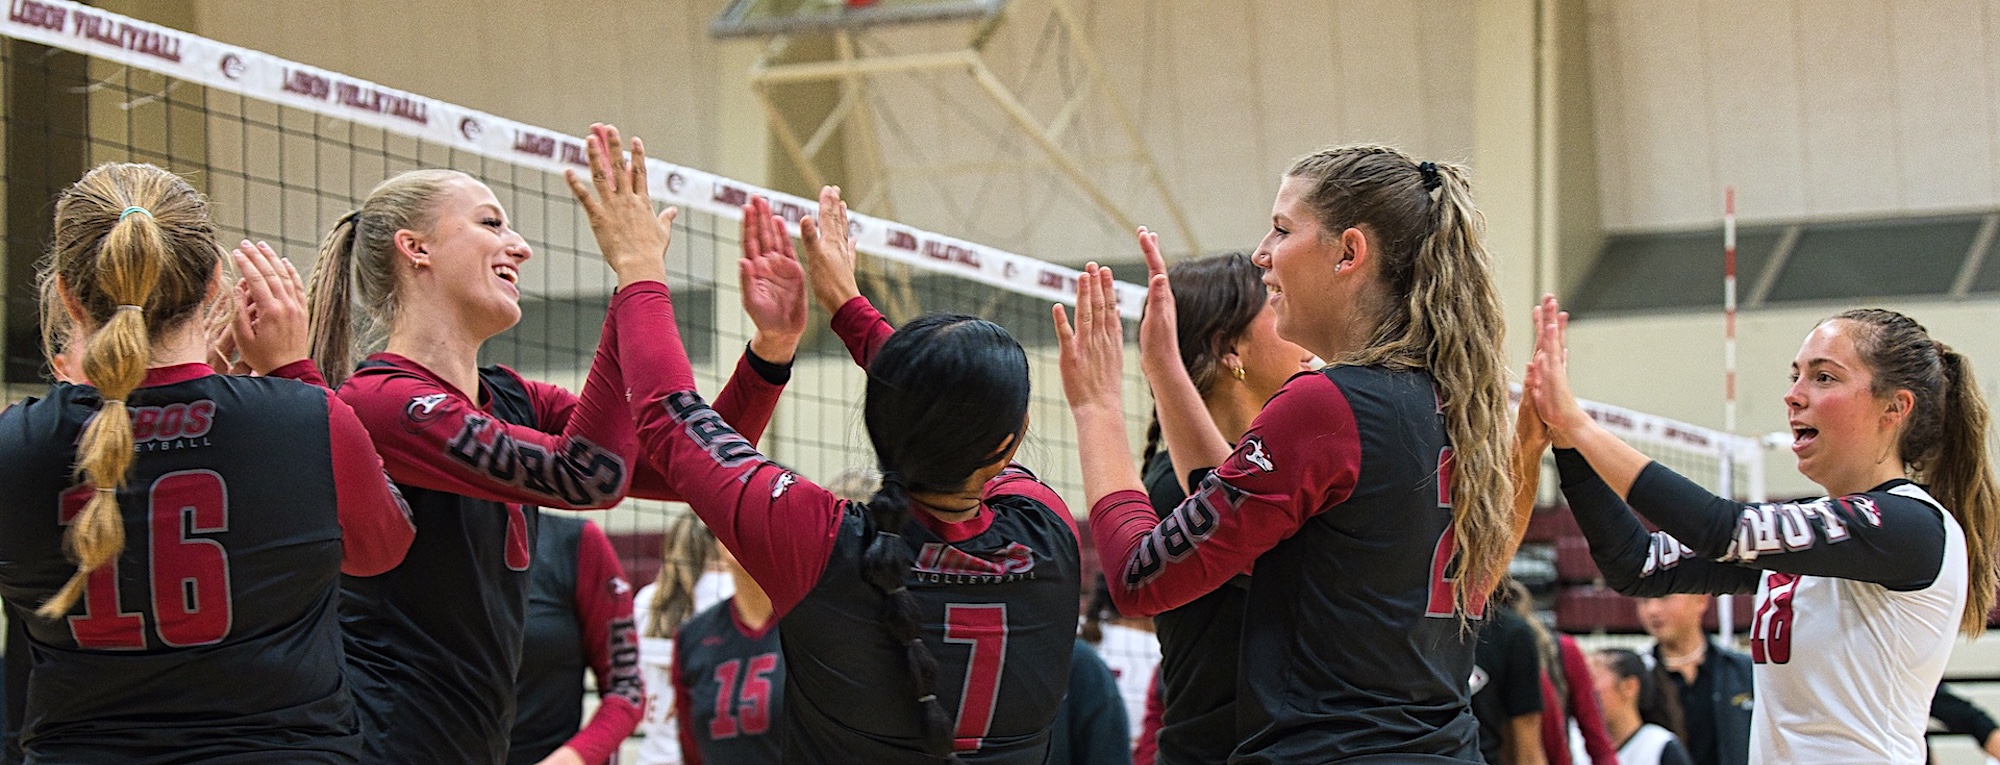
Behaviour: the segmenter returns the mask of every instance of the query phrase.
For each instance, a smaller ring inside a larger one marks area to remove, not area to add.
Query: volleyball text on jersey
[[[447,444],[447,455],[501,483],[556,497],[578,506],[587,505],[618,495],[625,484],[625,461],[617,455],[581,438],[572,438],[564,450],[552,453],[539,445],[514,439],[489,416],[467,414],[459,431]]]

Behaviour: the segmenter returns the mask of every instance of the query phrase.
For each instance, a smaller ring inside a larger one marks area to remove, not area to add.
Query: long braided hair
[[[885,343],[869,366],[863,417],[882,472],[881,485],[864,504],[868,533],[860,565],[863,579],[883,594],[881,622],[889,638],[904,649],[911,698],[921,716],[924,748],[935,756],[952,757],[952,719],[935,693],[938,662],[922,638],[922,614],[905,581],[915,556],[901,534],[912,519],[911,492],[959,492],[976,472],[1000,459],[1024,436],[1030,388],[1026,355],[1018,343],[1001,326],[968,315],[930,314],[908,322]]]

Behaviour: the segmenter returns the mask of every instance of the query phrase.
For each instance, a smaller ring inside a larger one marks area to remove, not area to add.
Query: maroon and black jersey
[[[582,395],[526,379],[501,366],[480,370],[480,391],[461,392],[414,361],[389,353],[373,355],[339,391],[365,423],[391,476],[409,500],[419,533],[403,564],[379,576],[344,579],[341,608],[352,684],[362,719],[366,761],[389,763],[505,763],[516,706],[514,683],[521,656],[531,553],[536,545],[538,506],[578,509],[611,507],[627,495],[671,499],[661,476],[634,466],[633,422],[625,398],[626,387],[654,373],[649,369],[620,366],[620,355],[654,340],[645,331],[620,335],[616,328],[633,289],[614,296]],[[782,386],[751,373],[745,361],[724,392],[747,433],[762,431]]]
[[[1428,374],[1341,365],[1293,377],[1268,403],[1225,463],[1206,475],[1195,494],[1162,521],[1140,491],[1116,492],[1092,508],[1093,535],[1117,604],[1127,613],[1156,614],[1210,593],[1255,563],[1243,616],[1239,725],[1243,735],[1232,763],[1325,762],[1395,752],[1401,761],[1478,760],[1476,725],[1467,705],[1475,642],[1456,611],[1451,529],[1450,450],[1438,395]]]
[[[781,761],[785,668],[775,617],[758,630],[749,629],[736,615],[732,597],[695,615],[680,627],[674,639],[673,673],[677,724],[683,764],[687,765],[775,765]]]
[[[955,717],[956,745],[964,762],[1041,764],[1047,756],[1051,723],[1065,691],[1079,595],[1079,559],[1074,524],[1060,498],[1025,469],[1010,466],[986,486],[983,505],[973,520],[950,525],[919,509],[899,532],[914,562],[903,580],[920,606],[924,640],[939,664],[937,688],[912,688],[903,647],[891,639],[880,622],[886,596],[863,580],[859,558],[875,533],[864,511],[761,455],[700,400],[681,344],[671,339],[646,349],[669,372],[657,386],[632,388],[643,450],[774,601],[786,657],[785,762],[936,763],[943,759],[922,751],[919,697],[934,693]],[[859,298],[840,311],[834,326],[863,365],[893,330]],[[651,304],[657,337],[675,331],[664,286],[655,286],[641,296]]]
[[[1153,616],[1161,653],[1156,686],[1161,705],[1156,760],[1162,765],[1223,765],[1239,741],[1236,714],[1238,663],[1244,612],[1250,577],[1239,575],[1212,591],[1178,607]],[[1145,465],[1143,477],[1151,504],[1162,519],[1167,517],[1186,500],[1167,451],[1162,447]]]
[[[517,709],[511,736],[510,765],[534,765],[562,746],[572,747],[586,763],[597,765],[608,762],[641,721],[647,692],[639,668],[638,636],[633,617],[633,590],[604,531],[590,520],[566,515],[541,514],[533,566],[521,661],[516,679]],[[600,702],[586,726],[582,718],[585,670],[593,673]]]
[[[123,554],[91,574],[84,594],[66,617],[50,621],[31,614],[76,571],[63,549],[64,529],[95,492],[73,478],[77,440],[102,405],[97,389],[65,383],[0,415],[0,578],[10,623],[25,625],[31,657],[22,740],[30,761],[148,763],[357,762],[359,729],[342,670],[342,649],[336,609],[339,573],[377,573],[395,565],[412,539],[409,518],[353,412],[321,386],[309,361],[278,371],[294,378],[218,376],[201,363],[153,369],[127,400],[138,455],[118,496],[126,532]]]

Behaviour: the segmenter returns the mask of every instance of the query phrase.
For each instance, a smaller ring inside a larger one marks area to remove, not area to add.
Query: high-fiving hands
[[[289,261],[281,258],[268,245],[245,240],[230,255],[241,275],[235,288],[237,305],[234,316],[214,345],[230,372],[250,371],[262,375],[309,357],[310,332],[303,277]],[[228,359],[232,353],[237,357],[232,363]]]
[[[1073,327],[1061,303],[1052,308],[1059,349],[1060,370],[1065,394],[1073,411],[1081,416],[1084,410],[1115,413],[1122,418],[1123,336],[1112,269],[1088,263],[1077,281],[1076,315]]]
[[[810,287],[816,301],[831,315],[860,293],[856,276],[856,246],[849,236],[848,210],[837,186],[824,186],[820,191],[817,215],[800,220],[801,238],[805,250]]]
[[[585,143],[591,172],[591,187],[586,187],[574,170],[565,170],[565,179],[586,213],[595,238],[606,261],[617,276],[619,289],[640,281],[666,281],[664,257],[671,240],[672,226],[679,209],[671,206],[656,214],[648,193],[644,142],[635,137],[630,142],[631,160],[627,164],[616,127],[595,123]]]
[[[743,258],[738,262],[743,307],[757,329],[750,346],[757,357],[775,363],[791,362],[808,322],[807,279],[782,218],[773,214],[768,199],[754,196],[750,203],[743,205],[742,236]]]
[[[1571,445],[1573,429],[1586,426],[1590,423],[1589,415],[1582,410],[1569,386],[1567,371],[1566,327],[1569,318],[1553,295],[1545,295],[1531,313],[1535,334],[1535,346],[1524,380],[1523,416],[1532,405],[1535,417],[1521,417],[1521,427],[1543,428],[1555,446],[1566,448]]]

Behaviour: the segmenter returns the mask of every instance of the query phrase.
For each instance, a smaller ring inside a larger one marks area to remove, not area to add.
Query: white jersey
[[[677,724],[674,714],[675,686],[672,673],[673,643],[671,638],[643,636],[657,584],[650,584],[635,593],[634,618],[642,633],[640,644],[640,667],[648,695],[644,718],[638,729],[643,736],[635,765],[679,765],[682,761]],[[695,589],[695,609],[689,613],[697,613],[733,595],[734,583],[727,573],[707,572],[698,582]]]
[[[1751,761],[1765,764],[1842,765],[1920,764],[1926,762],[1925,732],[1930,701],[1940,682],[1965,605],[1968,581],[1967,547],[1961,526],[1927,493],[1912,483],[1887,490],[1939,508],[1946,535],[1943,563],[1933,583],[1921,590],[1898,592],[1873,583],[1849,579],[1765,572],[1757,596],[1752,641],[1757,702],[1753,711]]]
[[[1130,734],[1135,740],[1142,731],[1147,699],[1151,689],[1154,672],[1161,658],[1158,638],[1154,632],[1111,624],[1102,624],[1103,639],[1095,648],[1112,673],[1127,711]]]
[[[1648,723],[1643,725],[1623,744],[1619,748],[1616,754],[1619,765],[1659,765],[1667,746],[1678,741],[1672,732],[1655,724]],[[1589,762],[1585,759],[1580,762]]]

